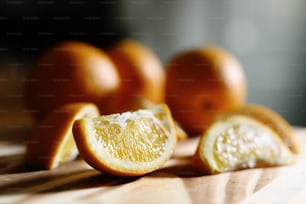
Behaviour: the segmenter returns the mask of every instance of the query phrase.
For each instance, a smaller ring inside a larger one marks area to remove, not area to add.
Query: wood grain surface
[[[37,171],[27,168],[23,162],[26,141],[34,124],[29,115],[25,110],[21,102],[23,96],[19,85],[11,85],[12,80],[17,83],[22,82],[22,78],[8,71],[7,73],[0,73],[1,96],[0,117],[0,204],[5,203],[53,203],[115,203],[177,203],[187,204],[192,203],[221,204],[226,203],[230,204],[239,203],[249,204],[258,203],[280,204],[285,203],[306,203],[306,156],[304,150],[306,146],[306,128],[295,128],[295,132],[301,143],[303,152],[298,157],[295,165],[280,167],[251,169],[215,175],[204,175],[196,173],[191,167],[190,159],[195,150],[197,138],[190,139],[179,143],[171,160],[161,169],[145,176],[132,178],[111,176],[94,170],[80,158],[75,161],[65,164],[56,169],[47,171]]]

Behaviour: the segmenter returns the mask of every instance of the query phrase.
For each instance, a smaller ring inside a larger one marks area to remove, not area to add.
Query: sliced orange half
[[[206,173],[218,173],[248,168],[284,165],[290,164],[294,162],[294,155],[280,138],[277,133],[267,126],[248,116],[236,114],[215,121],[210,125],[208,129],[201,137],[195,154],[193,158],[193,167]]]
[[[62,106],[49,113],[35,128],[32,135],[27,142],[27,146],[25,159],[27,164],[33,167],[41,169],[51,169],[56,168],[60,164],[64,162],[70,161],[76,158],[78,154],[78,151],[72,135],[72,126],[75,120],[85,117],[95,117],[99,116],[99,110],[94,104],[90,103],[73,103],[66,105]]]
[[[125,112],[121,114],[116,114],[106,115],[95,118],[86,118],[78,120],[74,123],[73,130],[73,134],[78,148],[81,155],[93,168],[111,174],[123,176],[139,176],[153,171],[161,167],[171,156],[174,150],[176,143],[175,131],[173,121],[169,110],[167,106],[163,104],[147,109],[143,109],[131,112]]]

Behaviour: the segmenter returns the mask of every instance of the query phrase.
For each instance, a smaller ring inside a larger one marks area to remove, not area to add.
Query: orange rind
[[[75,120],[85,117],[95,117],[99,116],[99,111],[97,107],[93,104],[89,103],[72,103],[60,107],[52,111],[35,127],[33,132],[27,142],[26,154],[25,158],[27,165],[35,168],[44,169],[53,169],[57,167],[62,163],[70,161],[76,158],[78,154],[78,151],[72,135],[72,126]]]

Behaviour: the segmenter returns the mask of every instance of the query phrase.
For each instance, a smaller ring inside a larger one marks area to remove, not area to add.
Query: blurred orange
[[[73,41],[58,44],[46,51],[40,58],[35,66],[30,73],[25,83],[25,93],[27,105],[35,114],[38,119],[40,119],[53,109],[62,105],[73,102],[91,102],[98,105],[101,113],[105,112],[105,108],[110,101],[112,97],[119,87],[119,76],[114,65],[106,54],[101,50],[89,44]]]
[[[214,46],[208,46],[187,51],[179,54],[170,60],[167,66],[166,101],[172,111],[174,119],[190,134],[198,134],[204,131],[215,116],[219,113],[240,107],[245,102],[247,87],[246,80],[243,69],[237,59],[224,49]]]
[[[119,73],[121,80],[121,86],[116,98],[113,102],[111,107],[109,107],[110,112],[121,112],[128,111],[139,108],[144,101],[148,101],[156,104],[164,101],[165,87],[165,82],[166,78],[164,69],[160,61],[153,51],[140,42],[129,39],[126,39],[119,42],[106,51],[109,56],[113,61]]]

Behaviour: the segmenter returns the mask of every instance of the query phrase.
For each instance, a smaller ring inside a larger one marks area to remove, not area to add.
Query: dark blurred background
[[[234,54],[241,62],[247,75],[249,88],[248,102],[267,105],[283,115],[294,125],[306,125],[306,0],[300,0],[191,0],[104,0],[99,1],[81,0],[62,1],[48,0],[0,0],[0,59],[3,65],[14,65],[26,68],[25,64],[31,64],[44,49],[59,41],[71,39],[89,42],[103,49],[122,37],[132,37],[144,43],[152,49],[160,58],[165,63],[176,53],[189,48],[207,44],[216,44],[224,47]]]
[[[116,20],[117,11],[120,6],[119,1],[87,1],[77,0],[72,1],[34,0],[1,0],[0,10],[1,8],[0,22],[1,28],[1,44],[2,50],[19,57],[35,57],[44,49],[59,41],[68,40],[80,40],[89,42],[99,46],[105,46],[117,39],[126,34],[123,28],[124,24]]]

